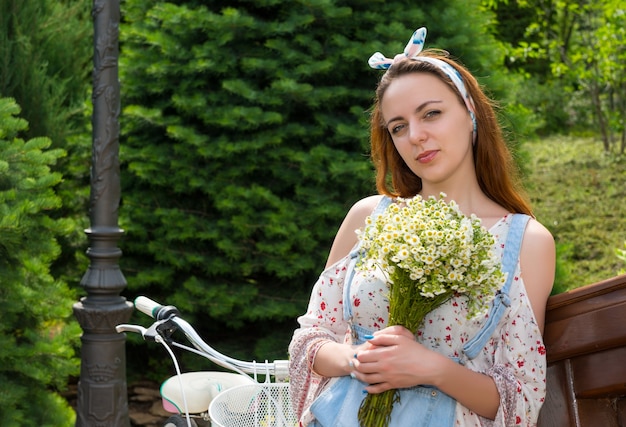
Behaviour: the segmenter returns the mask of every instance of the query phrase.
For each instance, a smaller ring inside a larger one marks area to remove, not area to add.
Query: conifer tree
[[[0,6],[0,96],[14,98],[21,109],[21,115],[30,125],[20,133],[24,138],[47,137],[54,148],[61,148],[69,154],[53,165],[54,171],[61,172],[65,178],[57,186],[56,191],[63,201],[62,206],[51,215],[58,217],[73,218],[78,223],[68,235],[59,237],[62,251],[52,267],[55,276],[64,280],[78,282],[86,269],[87,263],[84,253],[86,246],[86,237],[83,231],[89,222],[87,217],[91,144],[89,132],[89,114],[88,107],[93,46],[91,10],[91,4],[82,0],[62,0],[52,1],[30,0],[2,0]]]
[[[37,0],[3,0],[0,5],[0,95],[14,97],[22,110],[22,115],[29,123],[29,128],[24,132],[27,137],[45,136],[51,138],[55,146],[61,146],[67,138],[77,132],[76,124],[84,120],[81,112],[88,95],[92,39],[90,5],[78,0],[41,1]]]
[[[27,129],[28,123],[19,117],[19,107],[12,98],[0,98],[0,315],[0,426],[71,426],[75,414],[58,392],[66,388],[69,376],[78,374],[78,361],[73,353],[80,331],[75,322],[71,321],[71,309],[75,296],[64,283],[57,280],[50,274],[50,265],[61,252],[56,237],[67,233],[73,225],[71,221],[51,218],[50,212],[60,207],[60,199],[52,189],[61,179],[61,174],[51,172],[51,168],[65,153],[59,149],[49,149],[51,140],[43,137],[24,140],[18,136]]]

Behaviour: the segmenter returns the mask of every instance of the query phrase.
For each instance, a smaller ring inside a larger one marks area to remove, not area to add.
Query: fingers
[[[388,346],[392,346],[399,345],[402,339],[407,339],[405,336],[393,334],[379,334],[372,336],[374,337],[366,341],[373,346],[372,349],[376,347]]]
[[[414,335],[411,331],[404,327],[399,325],[394,325],[381,330],[376,332],[374,335],[382,334],[386,334],[403,336],[407,338],[414,339]]]
[[[367,391],[371,393],[379,393],[392,388],[399,388],[418,384],[421,380],[413,374],[421,363],[415,362],[424,360],[426,349],[414,339],[413,335],[405,333],[406,329],[402,328],[392,329],[388,328],[382,332],[377,333],[364,344],[355,349],[354,358],[349,365],[351,369],[351,376],[369,385]]]
[[[370,337],[369,342],[371,339],[378,338],[384,336],[390,336],[403,337],[408,339],[415,340],[415,337],[413,333],[404,327],[399,325],[394,325],[396,326],[391,326],[381,330],[377,331],[372,335],[368,336]]]
[[[377,351],[387,347],[393,347],[411,345],[415,344],[415,336],[402,327],[402,329],[390,330],[392,328],[388,328],[375,334],[368,339],[365,346],[362,347],[358,353],[359,355],[364,354],[368,354],[372,351]],[[394,333],[399,332],[401,333]]]
[[[367,374],[362,372],[355,369],[350,375],[353,378],[357,379],[362,382],[368,384],[363,391],[374,394],[381,393],[387,390],[392,389],[397,387],[388,382],[384,381],[384,377],[382,374],[376,373]]]
[[[355,359],[354,363],[354,367],[350,375],[353,378],[370,385],[378,385],[384,381],[383,374],[376,372],[367,372],[363,371],[364,365]]]
[[[385,376],[394,370],[393,362],[394,358],[395,347],[375,347],[368,350],[362,350],[356,353],[354,358],[351,362],[351,366],[355,375],[354,377],[362,381],[370,384],[374,384],[385,380]]]
[[[397,343],[395,339],[379,337],[376,338],[378,345],[373,345],[366,349],[357,352],[356,355],[359,365],[358,366],[361,371],[366,373],[376,371],[372,366],[377,364],[376,369],[380,369],[383,364],[392,359],[397,348]]]
[[[378,383],[376,384],[371,384],[369,385],[364,389],[367,393],[372,394],[378,394],[394,388],[388,383]]]
[[[416,353],[416,347],[421,347],[415,340],[413,335],[407,332],[405,328],[399,327],[395,329],[389,328],[382,331],[378,331],[375,335],[369,337],[365,343],[355,349],[354,357],[359,363],[354,365],[359,371],[364,373],[379,372],[389,369],[393,369],[394,360],[398,358],[404,359],[408,357],[407,353],[411,355]]]

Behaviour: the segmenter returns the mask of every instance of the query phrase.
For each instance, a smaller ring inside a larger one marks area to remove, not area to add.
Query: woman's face
[[[434,75],[429,73],[411,73],[399,77],[390,83],[382,99],[380,106],[385,125],[391,136],[397,151],[412,171],[421,178],[425,190],[430,185],[439,186],[449,184],[454,185],[455,181],[467,179],[469,174],[475,174],[472,150],[472,135],[473,125],[468,111],[451,88]]]

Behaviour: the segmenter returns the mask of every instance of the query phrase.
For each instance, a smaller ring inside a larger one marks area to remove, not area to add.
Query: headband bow
[[[402,59],[407,58],[415,59],[422,50],[424,46],[427,31],[425,27],[423,27],[416,30],[407,44],[403,54],[397,54],[393,59],[387,58],[380,52],[376,52],[370,57],[368,62],[371,68],[385,70],[391,67],[396,62]]]
[[[376,52],[369,58],[368,63],[371,68],[385,70],[389,69],[394,64],[399,61],[406,58],[429,63],[437,67],[450,79],[457,89],[461,96],[470,114],[473,124],[473,138],[476,139],[476,128],[475,111],[473,99],[471,98],[466,89],[461,75],[455,68],[446,62],[436,58],[425,56],[419,56],[424,46],[427,31],[425,27],[421,27],[415,31],[405,47],[404,53],[395,55],[394,59],[386,58],[381,52]]]

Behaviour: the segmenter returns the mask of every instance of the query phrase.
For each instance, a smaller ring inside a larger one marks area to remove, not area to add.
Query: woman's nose
[[[424,128],[417,123],[411,123],[409,126],[409,139],[410,143],[418,145],[424,142],[426,138],[426,134]]]

